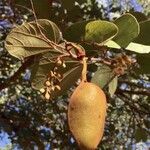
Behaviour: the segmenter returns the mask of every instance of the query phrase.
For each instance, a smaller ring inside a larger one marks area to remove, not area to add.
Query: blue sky
[[[10,139],[8,138],[8,134],[4,132],[3,131],[0,135],[0,148],[3,148],[7,145],[11,143]]]

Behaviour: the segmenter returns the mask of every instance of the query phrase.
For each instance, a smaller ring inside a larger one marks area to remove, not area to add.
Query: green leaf
[[[36,60],[37,63],[34,64],[31,69],[32,70],[31,75],[31,79],[33,88],[40,90],[40,89],[45,87],[44,84],[47,80],[47,75],[51,72],[49,71],[53,71],[53,69],[56,65],[54,60],[53,62],[53,58],[56,56],[49,54],[51,53],[46,53],[48,54],[45,54]],[[78,62],[80,61],[76,61],[69,58],[65,58],[65,60],[66,68],[60,67],[58,67],[58,72],[63,75],[63,77],[59,85],[61,88],[61,90],[59,91],[55,91],[50,95],[54,97],[61,95],[62,94],[72,86],[77,80],[81,75],[82,69],[82,65]]]
[[[140,66],[140,68],[136,70],[137,73],[142,74],[150,74],[150,66],[149,68],[150,62],[150,53],[145,53],[147,54],[137,54],[137,58],[136,56],[137,60],[137,62]]]
[[[102,66],[101,65],[95,73],[91,80],[91,82],[96,84],[100,87],[102,88],[109,83],[112,78],[113,78],[114,74],[111,69],[107,66],[103,66],[105,65]]]
[[[51,12],[51,8],[49,0],[32,0],[33,2],[34,7],[36,15],[37,18],[40,19],[49,19],[50,17]],[[18,4],[15,6],[21,9],[25,9],[26,6],[27,10],[29,7],[32,11],[30,0],[15,0],[15,4]]]
[[[48,74],[53,68],[54,64],[51,64],[43,66],[44,67],[38,66],[37,64],[35,65],[34,65],[32,69],[34,70],[31,70],[31,75],[32,87],[37,90],[39,90],[43,88],[44,88],[44,84],[46,81],[46,75],[45,77],[44,73]]]
[[[96,42],[100,43],[110,39],[114,37],[117,33],[118,30],[117,29],[116,25],[110,22],[106,21],[96,20],[98,21],[93,21],[89,20],[91,21],[84,21],[76,23],[67,28],[64,34],[65,39],[70,40],[68,41],[78,42],[83,40],[86,41],[92,42]]]
[[[44,84],[47,79],[47,75],[51,72],[49,71],[53,71],[54,66],[55,68],[55,63],[48,61],[50,60],[45,60],[45,62],[42,62],[42,58],[39,62],[34,64],[31,69],[32,69],[31,76],[32,84],[33,88],[38,89],[36,90],[41,90],[39,89],[44,88]],[[62,74],[66,73],[68,71],[73,68],[77,66],[77,62],[75,61],[66,61],[66,67],[65,69],[61,68],[63,67],[59,68],[59,72]]]
[[[67,28],[64,34],[64,38],[67,40],[71,41],[72,42],[78,42],[84,39],[85,31],[85,26],[91,21],[81,21],[83,22],[78,22],[73,24],[69,27]]]
[[[114,22],[117,26],[119,28],[119,32],[118,33],[113,39],[114,41],[122,47],[124,47],[124,48],[128,46],[128,44],[134,40],[138,35],[140,31],[139,24],[134,16],[130,14],[127,14],[123,15],[119,18],[114,21]]]
[[[140,142],[141,141],[146,142],[147,140],[148,135],[146,130],[144,129],[138,128],[135,133],[135,138],[136,142]]]
[[[140,12],[136,12],[132,11],[132,12],[129,13],[134,16],[137,20],[139,22],[147,20],[147,17],[145,16],[146,15]]]
[[[56,96],[62,95],[74,85],[77,80],[81,77],[82,67],[80,64],[79,66],[75,67],[74,67],[65,73],[63,78],[61,82],[60,83],[61,90],[59,92],[58,90],[53,93],[52,94],[53,97],[58,97]]]
[[[109,91],[111,98],[113,96],[117,88],[118,81],[118,77],[116,75],[113,80],[110,82],[108,86],[109,86]]]
[[[50,18],[51,8],[50,1],[48,0],[40,0],[36,1],[38,0],[33,0],[34,7],[36,15],[38,19],[49,19]]]
[[[134,42],[137,43],[145,45],[149,45],[150,47],[150,20],[142,22],[140,24],[140,33],[136,39],[135,38]]]
[[[75,8],[75,0],[61,0],[62,4],[63,7],[68,10],[72,10],[73,8],[74,6]]]
[[[45,52],[50,51],[53,53],[61,53],[61,52],[52,48],[50,44],[50,41],[55,41],[53,42],[58,43],[61,39],[61,33],[59,29],[56,25],[56,24],[48,20],[42,19],[40,19],[36,21],[38,22],[32,21],[34,22],[25,23],[22,25],[15,28],[11,31],[7,37],[5,42],[5,46],[9,53],[14,56],[20,59],[22,59],[29,56],[34,55]]]
[[[100,43],[111,39],[117,34],[118,30],[117,26],[113,23],[107,21],[95,20],[97,21],[92,21],[87,24],[85,28],[85,37],[84,39],[85,41],[94,42]]]

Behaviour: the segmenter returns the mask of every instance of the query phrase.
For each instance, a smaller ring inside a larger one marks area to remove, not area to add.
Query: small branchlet
[[[69,57],[73,59],[79,60],[80,61],[84,58],[85,54],[85,53],[81,47],[74,43],[69,42],[65,42],[65,46],[63,50],[64,52],[64,53],[54,58],[53,59],[54,64],[55,62],[55,67],[51,70],[47,76],[47,79],[44,84],[44,88],[43,88],[40,90],[41,92],[48,101],[51,97],[50,95],[56,90],[61,90],[60,83],[62,81],[63,77],[63,75],[61,71],[60,70],[67,67],[65,61],[65,57]],[[56,44],[55,46],[57,46]]]
[[[65,40],[65,46],[66,50],[70,55],[71,57],[76,59],[80,60],[84,59],[82,58],[85,57],[85,51],[83,51],[83,49],[79,46],[77,44],[70,42],[66,42]],[[72,52],[73,49],[75,53]]]

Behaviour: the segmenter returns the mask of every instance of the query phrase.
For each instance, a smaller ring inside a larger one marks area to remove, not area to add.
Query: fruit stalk
[[[86,78],[87,68],[87,57],[83,57],[82,64],[83,62],[83,67],[81,79],[82,82],[87,82],[87,76]]]

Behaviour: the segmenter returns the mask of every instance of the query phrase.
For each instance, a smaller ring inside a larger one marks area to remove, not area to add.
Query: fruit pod
[[[102,138],[104,130],[105,121],[107,104],[105,95],[103,91],[96,85],[92,83],[86,82],[81,82],[79,86],[76,88],[71,97],[69,102],[68,113],[68,121],[69,127],[81,150],[93,150],[97,148],[97,146]]]

